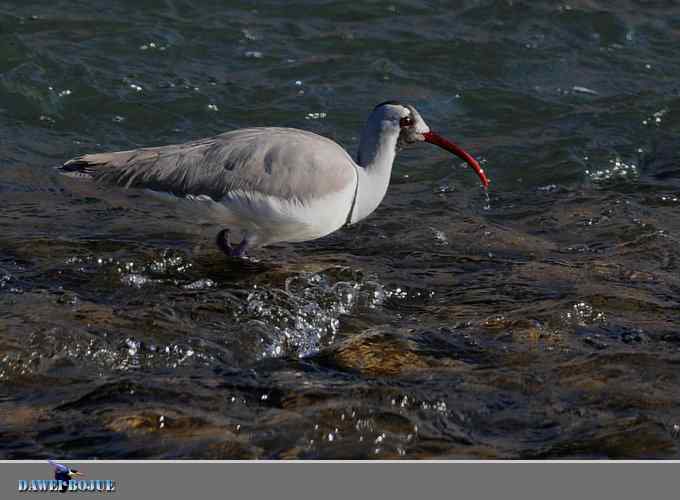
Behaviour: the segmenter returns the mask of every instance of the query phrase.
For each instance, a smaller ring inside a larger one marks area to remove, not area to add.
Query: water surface
[[[0,3],[0,450],[1,458],[678,458],[679,409],[680,159],[675,149],[680,125],[680,7],[674,2],[632,1],[523,2],[519,1],[253,2],[55,0]],[[227,262],[212,244],[219,228],[195,223],[190,217],[132,191],[100,189],[56,176],[51,167],[77,154],[180,142],[246,126],[292,126],[316,131],[355,151],[361,126],[375,103],[396,98],[414,105],[434,129],[460,143],[481,160],[493,183],[487,200],[473,173],[438,149],[423,145],[400,153],[385,202],[368,220],[318,241],[267,248],[257,253],[262,265],[247,267]]]

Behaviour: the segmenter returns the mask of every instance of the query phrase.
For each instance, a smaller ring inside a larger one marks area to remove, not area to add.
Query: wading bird
[[[280,242],[299,242],[317,239],[365,218],[377,208],[386,194],[396,153],[402,147],[421,142],[434,144],[458,156],[474,169],[486,189],[489,181],[478,162],[463,149],[432,131],[413,106],[387,100],[374,108],[361,135],[356,161],[337,143],[314,133],[297,129],[268,127],[240,129],[182,144],[106,153],[88,154],[68,161],[59,168],[63,174],[129,188],[142,188],[155,195],[198,207],[226,226],[217,234],[217,246],[230,257],[242,257],[248,249]],[[240,230],[243,239],[234,245],[230,240],[230,230]]]

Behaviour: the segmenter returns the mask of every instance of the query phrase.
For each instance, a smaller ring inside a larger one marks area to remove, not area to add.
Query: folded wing
[[[274,196],[288,200],[296,199],[302,202],[339,191],[353,183],[356,176],[354,162],[342,148],[332,141],[311,132],[287,128],[252,128],[228,132],[214,137],[181,144],[110,153],[88,154],[66,162],[60,169],[66,175],[91,178],[97,181],[129,188],[145,188],[178,195],[209,196],[217,201],[235,190]]]

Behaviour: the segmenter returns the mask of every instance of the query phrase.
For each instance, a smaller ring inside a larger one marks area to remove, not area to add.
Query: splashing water
[[[585,173],[594,183],[618,180],[635,180],[639,177],[638,166],[633,163],[626,163],[618,156],[608,161],[610,162],[610,168],[591,171],[586,169]]]
[[[305,273],[287,278],[283,289],[273,288],[262,288],[254,286],[241,310],[237,312],[238,321],[247,323],[256,328],[261,336],[262,350],[261,357],[276,357],[293,354],[303,357],[317,352],[321,346],[332,343],[340,327],[340,317],[350,313],[357,307],[373,308],[381,304],[386,294],[383,286],[375,281],[348,280],[334,281],[328,276],[322,273]]]
[[[484,189],[483,194],[484,192],[484,196],[485,202],[483,206],[483,210],[487,211],[491,210],[491,198],[488,189]]]

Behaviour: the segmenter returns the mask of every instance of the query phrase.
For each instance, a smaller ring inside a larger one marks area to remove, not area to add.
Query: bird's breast
[[[347,220],[352,206],[356,188],[356,181],[337,191],[320,196],[304,198],[299,197],[285,198],[253,191],[238,190],[229,193],[222,198],[221,202],[229,212],[235,215],[241,228],[257,235],[257,243],[261,245],[279,242],[296,242],[312,240],[325,236],[341,228]]]

